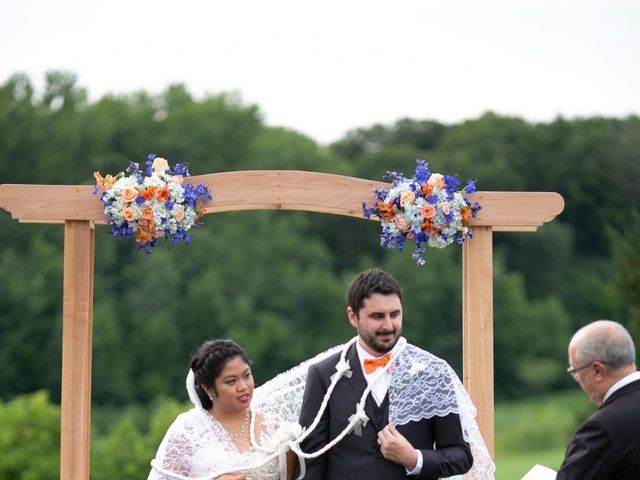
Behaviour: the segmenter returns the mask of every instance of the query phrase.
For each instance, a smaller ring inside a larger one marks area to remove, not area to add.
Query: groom
[[[439,415],[419,415],[419,419],[396,426],[389,423],[390,396],[388,391],[392,378],[391,367],[372,385],[371,394],[366,398],[365,409],[368,422],[345,437],[325,454],[307,461],[305,479],[315,480],[374,479],[386,480],[404,478],[408,475],[427,480],[463,474],[471,468],[473,460],[469,444],[464,440],[459,416],[454,413]],[[370,270],[358,274],[348,287],[348,303],[347,314],[349,322],[356,330],[358,335],[356,342],[350,346],[346,356],[352,373],[338,381],[318,425],[301,445],[303,452],[310,453],[318,451],[343,431],[369,383],[377,378],[381,372],[376,370],[397,353],[402,327],[402,292],[393,276],[381,270]],[[339,359],[339,353],[310,367],[301,411],[300,424],[308,429],[320,408]],[[417,405],[418,409],[432,408],[439,401],[430,397],[428,405]],[[407,367],[398,363],[398,369]],[[408,344],[406,348],[418,349]]]

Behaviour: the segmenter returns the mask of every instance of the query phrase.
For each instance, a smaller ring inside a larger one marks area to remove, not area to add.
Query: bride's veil
[[[267,417],[276,418],[283,422],[298,422],[306,381],[308,369],[312,365],[342,350],[343,345],[338,345],[280,374],[255,389],[252,401],[252,407],[255,411],[263,413]]]

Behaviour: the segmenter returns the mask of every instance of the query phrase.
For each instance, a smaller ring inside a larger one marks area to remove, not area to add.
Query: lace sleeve
[[[171,480],[192,478],[192,468],[197,448],[194,442],[198,438],[194,433],[191,418],[193,411],[180,414],[169,428],[159,447],[155,457],[151,462],[152,468],[147,480]]]

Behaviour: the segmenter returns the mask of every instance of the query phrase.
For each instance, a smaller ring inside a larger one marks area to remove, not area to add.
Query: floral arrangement
[[[172,169],[166,160],[152,153],[148,155],[144,174],[137,163],[131,162],[125,171],[113,176],[109,174],[104,177],[98,172],[94,172],[96,183],[95,194],[102,188],[101,200],[104,205],[104,210],[106,223],[112,225],[112,236],[117,237],[129,237],[134,236],[139,248],[150,254],[158,237],[165,237],[175,244],[182,240],[187,244],[191,244],[190,228],[201,225],[198,221],[202,215],[201,202],[213,198],[204,184],[195,186],[184,183],[184,178],[189,176],[187,164],[176,164]]]
[[[481,207],[476,201],[472,206],[463,194],[477,192],[473,180],[467,180],[466,186],[459,191],[460,183],[455,177],[430,172],[426,161],[418,159],[414,178],[406,179],[402,173],[388,172],[384,178],[392,180],[392,187],[388,190],[384,188],[372,190],[377,200],[374,207],[368,207],[364,201],[362,205],[364,217],[369,218],[373,215],[381,220],[382,232],[380,236],[381,246],[399,251],[403,250],[407,239],[413,240],[416,247],[412,255],[418,265],[422,265],[426,263],[422,256],[426,247],[444,248],[454,242],[461,244],[472,236],[472,231],[469,225]]]

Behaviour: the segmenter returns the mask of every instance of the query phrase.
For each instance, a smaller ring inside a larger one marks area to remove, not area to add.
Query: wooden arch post
[[[102,224],[104,216],[101,202],[92,195],[93,186],[16,185],[0,183],[0,206],[21,222],[36,223],[65,223],[62,361],[61,447],[61,480],[85,480],[89,478],[92,340],[94,242],[94,224]],[[469,197],[483,206],[473,225],[474,238],[463,245],[462,281],[463,285],[463,381],[478,410],[477,418],[482,435],[492,455],[494,450],[493,318],[493,301],[492,240],[493,232],[510,231],[534,231],[563,211],[564,201],[558,193],[504,192],[479,192]],[[372,189],[391,186],[386,183],[337,175],[296,171],[274,171],[267,170],[210,174],[190,177],[192,184],[203,183],[212,191],[214,198],[204,205],[206,214],[230,211],[272,209],[308,211],[362,218],[361,203],[373,201]]]

